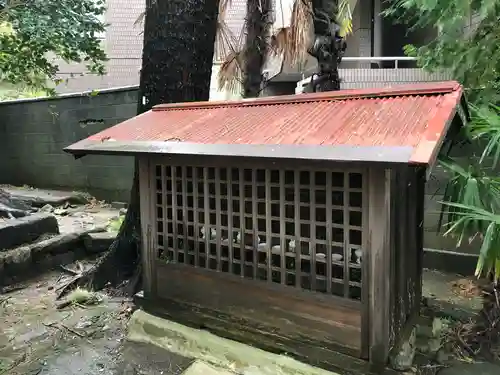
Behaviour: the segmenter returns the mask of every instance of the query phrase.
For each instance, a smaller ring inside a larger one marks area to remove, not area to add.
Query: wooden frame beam
[[[369,328],[369,358],[374,371],[378,372],[384,369],[387,361],[389,350],[390,310],[390,291],[391,281],[387,273],[383,270],[390,270],[391,264],[391,225],[391,200],[392,174],[391,170],[386,170],[382,173],[370,169],[368,178],[369,194],[369,219],[370,268],[369,277],[370,299],[368,304],[370,321]]]

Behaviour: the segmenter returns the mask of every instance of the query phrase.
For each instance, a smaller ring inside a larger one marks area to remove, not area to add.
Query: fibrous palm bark
[[[345,40],[340,36],[341,26],[337,23],[338,7],[338,0],[311,0],[312,6],[314,38],[312,45],[307,51],[318,60],[318,71],[316,75],[317,79],[312,79],[308,91],[331,91],[340,90],[339,65],[347,46]]]
[[[340,89],[340,80],[338,72],[338,68],[346,48],[345,36],[352,31],[352,20],[351,7],[355,6],[357,0],[295,0],[289,25],[272,31],[270,26],[276,12],[276,7],[280,6],[285,7],[291,5],[285,0],[247,0],[247,15],[244,27],[246,35],[246,41],[242,46],[234,45],[228,47],[228,53],[219,73],[219,85],[221,89],[239,87],[237,83],[243,76],[243,88],[242,97],[257,97],[262,88],[263,78],[262,71],[267,56],[271,53],[279,55],[283,58],[284,64],[294,66],[303,66],[309,54],[318,60],[318,71],[313,76],[306,91],[327,91]],[[234,37],[236,44],[240,41]]]
[[[245,23],[246,39],[244,50],[243,85],[243,98],[258,97],[262,89],[263,77],[263,68],[268,51],[269,29],[272,18],[272,0],[247,0],[247,15]]]
[[[196,101],[204,101],[209,100],[210,84],[219,0],[147,0],[144,27],[144,43],[138,103],[138,114],[145,112],[157,104]],[[102,289],[108,282],[115,283],[131,275],[136,271],[136,281],[140,280],[140,246],[141,240],[138,177],[136,166],[128,211],[116,239],[108,251],[94,267],[67,285],[66,290],[77,284],[89,286],[93,289]]]

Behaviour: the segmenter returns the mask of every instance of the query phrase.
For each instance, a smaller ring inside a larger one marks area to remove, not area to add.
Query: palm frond
[[[227,56],[220,66],[218,74],[218,86],[219,90],[226,90],[234,93],[240,91],[240,86],[243,81],[243,71],[242,67],[243,65],[244,51],[243,50],[239,51],[234,51]]]
[[[146,10],[142,12],[141,12],[136,19],[133,24],[134,28],[136,26],[143,25],[145,18],[146,14]]]
[[[467,128],[470,136],[473,140],[482,141],[486,142],[483,152],[481,156],[480,163],[483,163],[487,157],[493,157],[491,168],[495,168],[497,166],[500,159],[500,107],[492,103],[485,105],[479,107],[471,105],[472,118],[470,123]]]
[[[279,28],[274,34],[271,39],[271,50],[275,55],[282,56],[286,64],[293,66],[301,66],[306,62],[309,56],[308,49],[314,36],[312,2],[311,0],[296,0],[293,6],[290,26]],[[337,9],[337,14],[332,15],[340,25],[340,36],[344,37],[352,33],[353,29],[352,20],[352,12],[358,0],[340,0]]]
[[[476,267],[475,274],[478,277],[486,273],[493,273],[495,279],[500,279],[500,215],[495,214],[487,210],[454,202],[441,202],[442,204],[460,209],[460,215],[450,228],[448,232],[456,231],[460,231],[478,222],[485,224],[485,230],[481,232],[477,233],[481,238],[482,242]]]
[[[339,0],[338,9],[336,17],[338,24],[339,22],[340,28],[339,35],[342,37],[346,37],[347,35],[351,34],[353,30],[352,19],[352,13],[356,5],[357,0]]]
[[[270,52],[277,56],[284,56],[287,48],[290,44],[291,32],[290,34],[291,29],[288,27],[281,27],[271,36],[270,43]]]
[[[241,89],[241,85],[243,81],[244,51],[244,44],[246,25],[246,21],[242,26],[238,36],[234,35],[225,22],[227,11],[232,4],[232,0],[221,0],[219,4],[219,14],[216,39],[215,48],[215,57],[217,61],[221,61],[218,74],[218,90],[226,90],[235,93]]]
[[[292,66],[299,66],[304,64],[309,57],[308,50],[314,34],[313,27],[312,4],[312,0],[296,0],[293,6],[289,29],[286,38],[276,39],[276,42],[283,41],[283,45],[275,45],[276,51],[282,51],[284,62],[289,64]]]
[[[232,4],[232,0],[219,0],[219,15],[222,14],[226,15],[225,14],[225,13],[227,10]]]

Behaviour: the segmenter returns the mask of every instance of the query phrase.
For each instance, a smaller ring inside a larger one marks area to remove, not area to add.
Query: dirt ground
[[[191,359],[177,356],[152,346],[126,343],[125,339],[126,325],[132,310],[131,301],[123,298],[112,297],[102,294],[102,302],[94,306],[73,306],[60,310],[56,309],[56,288],[68,277],[59,272],[51,272],[25,285],[18,285],[19,290],[14,290],[0,295],[0,374],[11,375],[130,375],[179,374],[189,366]]]
[[[62,270],[46,272],[40,269],[41,276],[24,284],[9,286],[0,291],[0,375],[127,375],[180,374],[191,364],[193,360],[163,350],[153,346],[126,342],[126,326],[133,309],[133,304],[129,299],[114,297],[101,293],[99,295],[101,302],[93,306],[72,305],[58,311],[56,297],[57,289],[73,276]],[[108,228],[112,227],[111,223],[124,214],[123,209],[109,205],[91,198],[87,205],[64,204],[51,206],[47,203],[40,211],[54,214],[58,221],[61,234]],[[50,191],[26,188],[25,190],[41,197],[55,195]],[[84,269],[91,266],[92,260],[79,262]],[[67,268],[77,268],[71,265]]]

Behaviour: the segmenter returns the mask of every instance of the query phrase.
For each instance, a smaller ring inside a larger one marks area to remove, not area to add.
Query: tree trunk
[[[144,43],[138,103],[138,114],[145,112],[157,104],[194,101],[205,101],[209,99],[211,72],[212,68],[218,11],[218,0],[147,0],[144,30]],[[86,272],[77,280],[67,285],[66,290],[76,285],[84,285],[95,290],[102,289],[108,282],[114,284],[136,273],[134,280],[140,281],[140,247],[141,241],[138,169],[136,164],[130,200],[127,213],[116,239],[108,251],[93,268]]]
[[[333,91],[340,90],[340,80],[338,68],[346,48],[346,44],[343,38],[339,36],[340,27],[336,22],[335,16],[337,13],[338,4],[337,0],[312,0],[312,11],[314,19],[313,24],[315,37],[309,53],[318,60],[318,72],[316,75],[317,79],[311,81],[307,91],[312,92]]]
[[[272,0],[247,0],[247,15],[245,24],[246,28],[246,40],[245,45],[244,68],[243,97],[247,98],[258,97],[262,89],[263,77],[262,71],[268,51],[269,28],[271,24],[272,4]]]

